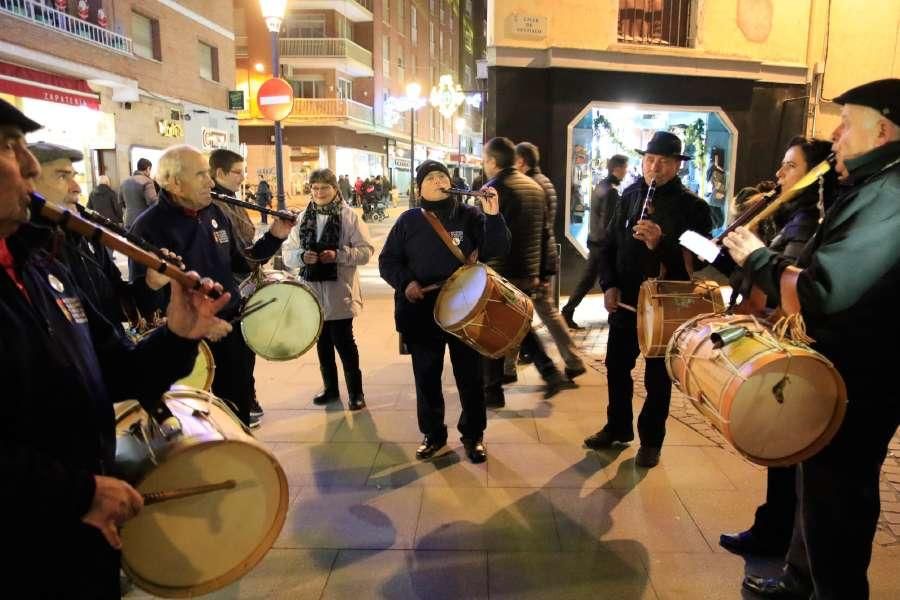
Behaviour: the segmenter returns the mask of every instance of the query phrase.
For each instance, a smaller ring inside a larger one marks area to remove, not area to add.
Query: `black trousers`
[[[767,472],[767,483],[766,502],[757,508],[754,521],[751,530],[755,536],[773,545],[787,548],[791,540],[797,507],[797,498],[796,465],[785,467],[768,467]]]
[[[462,410],[457,427],[463,438],[480,441],[487,424],[487,418],[482,385],[481,356],[474,350],[449,334],[442,332],[437,337],[421,339],[407,339],[407,345],[410,351],[416,388],[418,425],[422,433],[431,436],[446,436],[445,415],[445,405],[441,384],[445,345],[449,350],[451,363],[460,398]]]
[[[585,267],[581,277],[565,306],[563,307],[562,311],[574,311],[577,306],[581,303],[585,296],[594,286],[598,284],[600,271],[599,258],[599,249],[597,245],[588,242],[588,247],[589,251]]]
[[[336,348],[342,362],[346,385],[350,395],[362,393],[362,378],[359,363],[359,354],[353,331],[353,318],[325,321],[320,336],[317,341],[317,350],[321,374],[326,390],[338,394],[338,375],[335,357]]]
[[[235,327],[225,338],[217,342],[208,342],[215,361],[215,374],[212,386],[212,392],[217,396],[230,402],[236,410],[237,415],[243,423],[249,424],[249,414],[250,406],[254,393],[253,367],[255,355],[246,344],[239,327]]]
[[[633,418],[632,402],[633,394],[633,381],[631,375],[640,352],[638,343],[636,314],[621,309],[609,314],[609,333],[606,360],[609,399],[607,428],[617,433],[631,433]],[[665,358],[648,358],[646,362],[644,381],[647,396],[638,419],[638,429],[641,445],[661,447],[665,436],[665,422],[668,416],[672,385],[665,366]]]
[[[876,376],[855,386],[843,373],[848,391],[848,408],[843,424],[832,442],[821,452],[800,464],[798,471],[799,535],[794,536],[787,558],[788,568],[812,579],[816,600],[865,599],[869,594],[867,575],[873,541],[880,512],[879,476],[890,442],[900,423],[900,404],[877,388]]]

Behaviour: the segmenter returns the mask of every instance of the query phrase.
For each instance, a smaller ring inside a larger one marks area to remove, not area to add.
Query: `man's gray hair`
[[[159,159],[157,170],[156,179],[162,187],[165,187],[173,182],[175,178],[182,174],[184,167],[184,157],[190,153],[201,154],[199,150],[187,144],[183,144],[173,146],[164,151]]]

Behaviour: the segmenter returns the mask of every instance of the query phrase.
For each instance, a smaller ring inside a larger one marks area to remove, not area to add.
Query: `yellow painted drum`
[[[153,594],[164,597],[184,597],[205,594],[229,585],[252,569],[266,554],[280,533],[288,508],[288,486],[284,471],[274,456],[250,435],[249,431],[220,399],[206,392],[177,387],[163,395],[163,401],[182,424],[182,434],[166,440],[136,401],[117,405],[117,434],[116,465],[118,473],[144,494],[182,489],[234,480],[236,487],[148,505],[134,518],[126,522],[121,530],[123,567],[136,585]]]
[[[190,374],[184,378],[175,382],[176,385],[184,386],[198,389],[206,391],[210,391],[214,379],[215,371],[215,362],[211,351],[206,342],[201,340],[198,347],[198,354],[193,368]]]

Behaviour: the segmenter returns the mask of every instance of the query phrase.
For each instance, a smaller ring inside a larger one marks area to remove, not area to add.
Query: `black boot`
[[[567,306],[564,306],[560,311],[568,327],[573,330],[583,330],[585,327],[581,326],[574,321],[574,309]]]
[[[336,365],[333,362],[329,365],[320,363],[320,371],[324,385],[324,389],[313,398],[313,403],[317,405],[323,405],[340,400]]]
[[[366,407],[364,394],[362,388],[362,379],[361,372],[358,368],[351,370],[345,369],[344,372],[348,391],[349,401],[349,408],[352,412]]]

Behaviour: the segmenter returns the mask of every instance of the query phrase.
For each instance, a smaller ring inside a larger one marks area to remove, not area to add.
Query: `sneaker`
[[[595,450],[607,449],[617,443],[626,444],[634,439],[633,433],[623,433],[617,434],[604,427],[603,429],[584,440],[584,444],[587,448]]]
[[[651,468],[656,466],[659,462],[660,458],[661,448],[641,445],[637,453],[635,459],[635,465],[644,468]]]
[[[251,414],[249,421],[249,425],[250,429],[255,429],[260,427],[261,425],[261,420],[259,416],[254,416]]]
[[[264,415],[264,410],[258,402],[255,396],[251,401],[249,413],[251,417],[255,417],[259,418]]]

